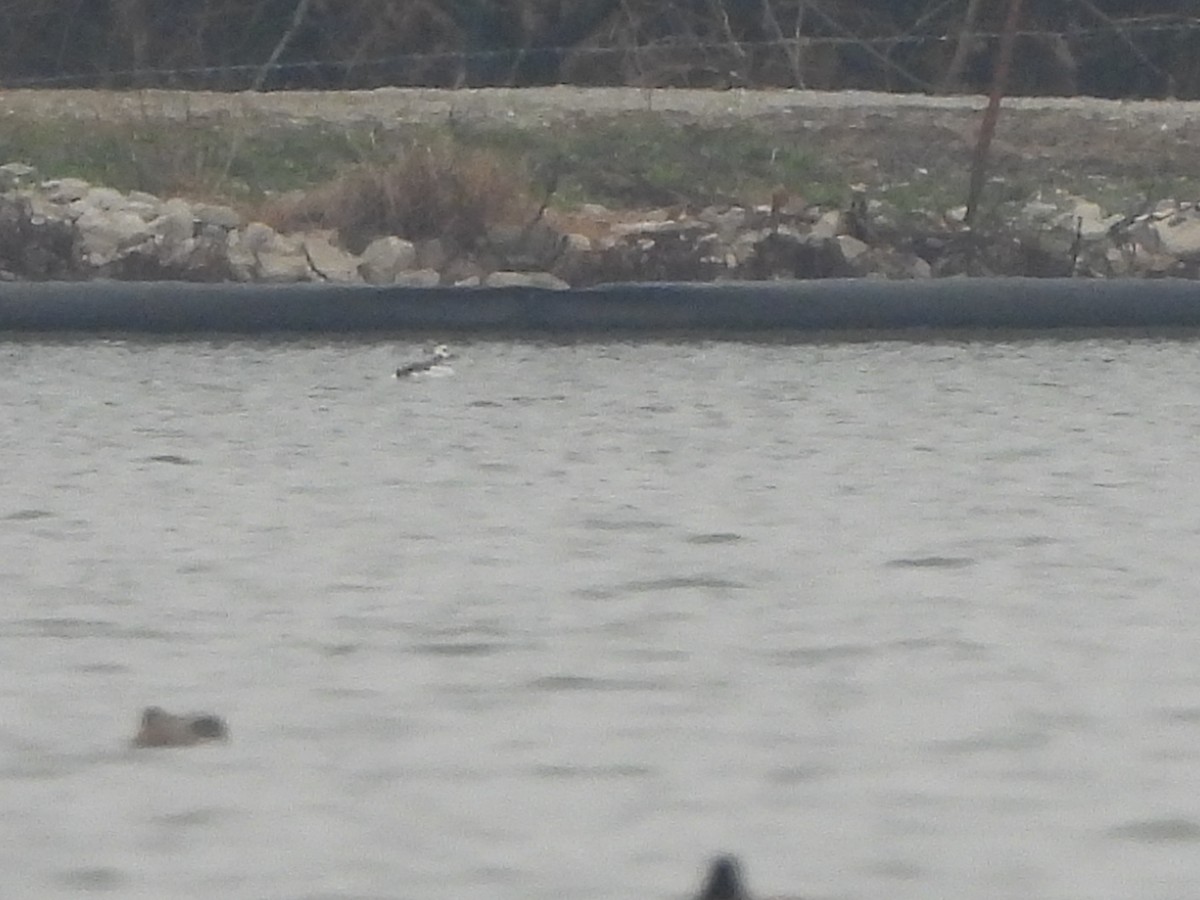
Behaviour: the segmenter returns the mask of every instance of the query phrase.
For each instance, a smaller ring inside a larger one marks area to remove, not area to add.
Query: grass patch
[[[0,116],[0,162],[29,162],[45,177],[73,176],[118,189],[228,203],[249,219],[261,220],[284,232],[320,229],[335,231],[346,248],[358,254],[377,236],[395,235],[417,241],[438,237],[442,245],[418,248],[419,264],[470,275],[505,268],[550,269],[562,256],[564,230],[605,238],[614,222],[629,221],[647,206],[696,209],[710,205],[810,205],[846,209],[861,190],[874,217],[869,230],[901,247],[988,247],[982,269],[1059,272],[1072,236],[1057,225],[1047,228],[1046,240],[1015,242],[1014,223],[1025,227],[1033,215],[1027,204],[1038,197],[1069,209],[1069,194],[1097,201],[1109,212],[1132,212],[1162,198],[1190,199],[1200,195],[1200,179],[1187,172],[1130,167],[1104,177],[1060,162],[1038,166],[1015,154],[1002,155],[989,176],[971,233],[955,244],[941,214],[964,204],[970,159],[947,141],[923,158],[909,146],[907,154],[848,129],[838,133],[807,126],[799,119],[703,125],[677,117],[641,112],[554,124],[450,120],[431,125],[363,123],[352,127],[218,115],[109,121]],[[600,203],[617,211],[612,216],[578,211],[583,203]],[[538,220],[549,204],[548,223]]]
[[[268,192],[303,187],[332,177],[348,161],[362,157],[365,135],[334,128],[311,126],[298,127],[266,126],[247,129],[230,121],[191,119],[176,121],[148,119],[130,123],[50,118],[45,120],[8,117],[0,122],[0,161],[28,161],[47,177],[76,177],[125,191],[140,190],[160,195],[180,194],[210,198],[243,199]]]
[[[631,113],[624,116],[593,119],[539,131],[460,126],[454,129],[457,140],[515,151],[532,160],[531,172],[555,171],[558,176],[557,202],[566,205],[594,202],[617,207],[634,207],[764,202],[779,186],[817,202],[845,194],[844,180],[831,173],[800,136],[756,127],[750,124],[707,126],[673,121],[653,114]]]
[[[448,227],[469,241],[482,215],[519,219],[528,212],[529,197],[567,211],[589,201],[616,208],[766,203],[777,188],[823,207],[848,203],[851,179],[841,159],[824,157],[821,139],[797,124],[758,121],[706,126],[653,113],[637,112],[545,126],[449,121],[439,125],[360,125],[345,127],[309,122],[293,123],[222,116],[192,116],[170,121],[149,116],[131,121],[7,116],[0,120],[0,162],[27,161],[47,177],[73,176],[116,188],[231,203],[249,215],[279,222],[303,221],[365,232],[402,223],[399,233],[420,236],[434,231],[433,220],[451,221]],[[1198,179],[1166,173],[1089,179],[1085,173],[1067,170],[1042,176],[1034,186],[1022,172],[1001,170],[1002,182],[988,184],[984,202],[995,207],[1062,188],[1116,210],[1136,208],[1143,198],[1200,196]],[[884,199],[901,212],[942,211],[965,203],[968,159],[954,172],[919,172],[901,181],[866,176],[868,197]],[[313,192],[308,206],[281,195],[296,191]],[[427,147],[424,164],[415,150]],[[464,168],[456,180],[449,168]]]
[[[478,165],[477,151],[495,153],[503,165],[516,165],[511,177],[528,173],[535,194],[553,181],[556,206],[593,202],[619,207],[762,202],[779,186],[817,203],[845,197],[845,185],[806,145],[802,136],[749,125],[703,126],[669,121],[653,114],[630,114],[549,128],[451,124],[387,129],[366,125],[344,128],[308,123],[287,124],[195,117],[172,122],[148,117],[134,122],[6,117],[0,124],[0,162],[27,161],[48,177],[72,176],[119,189],[247,202],[270,195],[320,185],[361,164],[383,165],[421,142],[441,149]]]
[[[889,203],[902,214],[908,215],[926,213],[939,213],[965,204],[966,186],[946,179],[937,179],[930,176],[926,176],[908,181],[885,184],[879,190],[877,196]]]

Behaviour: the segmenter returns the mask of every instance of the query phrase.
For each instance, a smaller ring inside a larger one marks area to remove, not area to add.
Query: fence
[[[877,20],[838,18],[815,0],[750,4],[729,0],[700,2],[709,15],[639,17],[629,0],[615,4],[627,13],[604,20],[580,38],[568,29],[500,28],[487,39],[503,46],[482,46],[481,28],[423,28],[410,35],[395,23],[366,34],[303,1],[277,8],[274,30],[260,23],[254,39],[221,40],[237,22],[202,27],[189,44],[180,44],[167,23],[142,22],[118,35],[104,34],[104,22],[74,31],[64,24],[55,56],[21,33],[21,21],[0,22],[0,87],[255,89],[363,89],[387,85],[452,87],[566,84],[657,87],[866,89],[931,92],[979,91],[987,87],[999,31],[970,20],[979,0],[948,1],[932,8],[957,10],[958,18],[892,23],[888,34]],[[1074,10],[1074,18],[1048,17],[1058,27],[1031,27],[1048,20],[1031,15],[1018,35],[1011,93],[1144,97],[1200,98],[1200,16],[1177,13],[1109,17],[1090,0],[1057,0],[1058,7]],[[757,18],[734,21],[729,10],[750,5],[762,12]]]

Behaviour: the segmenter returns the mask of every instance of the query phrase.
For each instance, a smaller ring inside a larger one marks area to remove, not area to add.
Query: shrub
[[[341,243],[356,254],[378,236],[394,235],[415,241],[438,237],[459,250],[473,250],[495,225],[523,225],[536,218],[540,205],[532,198],[528,177],[521,166],[495,152],[462,148],[447,140],[410,146],[391,161],[355,164],[330,182],[304,192],[294,192],[271,201],[261,213],[265,221],[283,232],[323,227],[337,231]]]

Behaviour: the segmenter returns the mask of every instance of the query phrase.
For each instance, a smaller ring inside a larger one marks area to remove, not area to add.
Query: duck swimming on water
[[[139,731],[133,740],[134,747],[177,747],[224,740],[228,739],[228,728],[221,718],[212,714],[202,713],[178,716],[168,713],[155,705],[143,710]]]
[[[423,359],[407,364],[396,369],[395,378],[407,378],[420,375],[428,375],[432,376],[453,374],[453,369],[447,363],[453,356],[445,344],[439,344],[434,347],[431,355]]]

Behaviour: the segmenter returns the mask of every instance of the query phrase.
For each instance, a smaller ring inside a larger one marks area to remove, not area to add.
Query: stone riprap
[[[72,178],[44,179],[28,164],[0,165],[0,280],[165,280],[273,283],[317,282],[423,286],[441,284],[564,287],[619,281],[701,281],[847,277],[910,279],[964,275],[989,276],[1200,277],[1200,211],[1195,204],[1163,200],[1146,209],[1115,214],[1088,199],[1062,194],[1010,205],[1002,217],[975,229],[963,226],[964,209],[902,213],[885,202],[860,195],[845,209],[821,208],[780,194],[771,205],[615,211],[591,204],[560,218],[553,213],[524,226],[496,226],[469,250],[451,248],[438,239],[415,243],[394,235],[380,235],[354,254],[329,231],[282,234],[262,222],[247,221],[231,207],[115,190]]]

